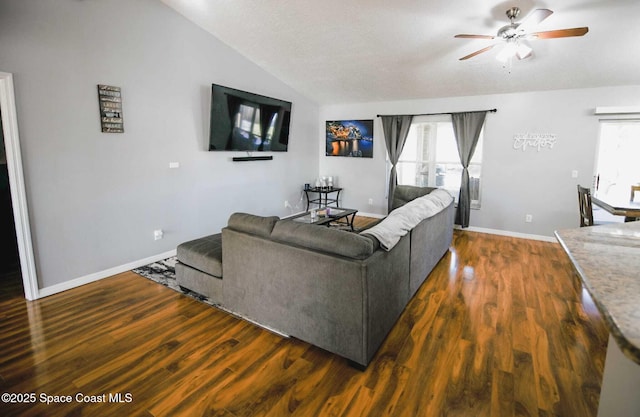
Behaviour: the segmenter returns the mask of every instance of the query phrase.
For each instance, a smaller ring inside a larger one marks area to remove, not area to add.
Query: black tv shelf
[[[268,155],[270,156],[257,156],[237,157],[233,157],[232,160],[235,161],[255,161],[268,160],[272,160],[274,156]]]

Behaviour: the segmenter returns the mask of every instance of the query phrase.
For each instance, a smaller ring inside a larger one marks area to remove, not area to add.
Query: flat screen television
[[[209,151],[261,151],[278,152],[287,151],[288,146],[290,119],[292,103],[282,100],[235,89],[215,84],[212,84]]]

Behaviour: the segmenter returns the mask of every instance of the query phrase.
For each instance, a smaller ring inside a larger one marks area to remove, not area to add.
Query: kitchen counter
[[[610,334],[600,399],[598,416],[640,416],[640,399],[635,393],[628,395],[630,387],[640,387],[640,221],[555,231],[555,235],[572,262],[582,281],[602,315]]]
[[[609,330],[622,352],[631,360],[640,365],[640,222],[631,222],[556,231],[556,237],[569,256],[585,286],[591,295],[603,317]]]

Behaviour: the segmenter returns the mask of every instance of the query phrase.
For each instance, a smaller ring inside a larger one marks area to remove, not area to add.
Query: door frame
[[[30,301],[39,298],[39,292],[32,241],[25,185],[19,139],[16,107],[13,83],[13,77],[11,73],[0,72],[0,105],[9,180],[18,248],[25,298]]]

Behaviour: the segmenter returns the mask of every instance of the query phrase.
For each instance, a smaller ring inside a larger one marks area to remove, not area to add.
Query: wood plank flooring
[[[407,307],[365,373],[348,366],[346,360],[298,340],[283,338],[129,272],[32,302],[26,302],[20,294],[0,295],[0,393],[36,393],[36,403],[11,404],[0,402],[1,416],[283,416],[496,416],[583,417],[596,416],[608,334],[597,311],[558,244],[468,232],[456,231],[452,247]],[[73,396],[70,403],[44,404],[41,395]],[[84,399],[107,402],[79,402],[78,392]]]

